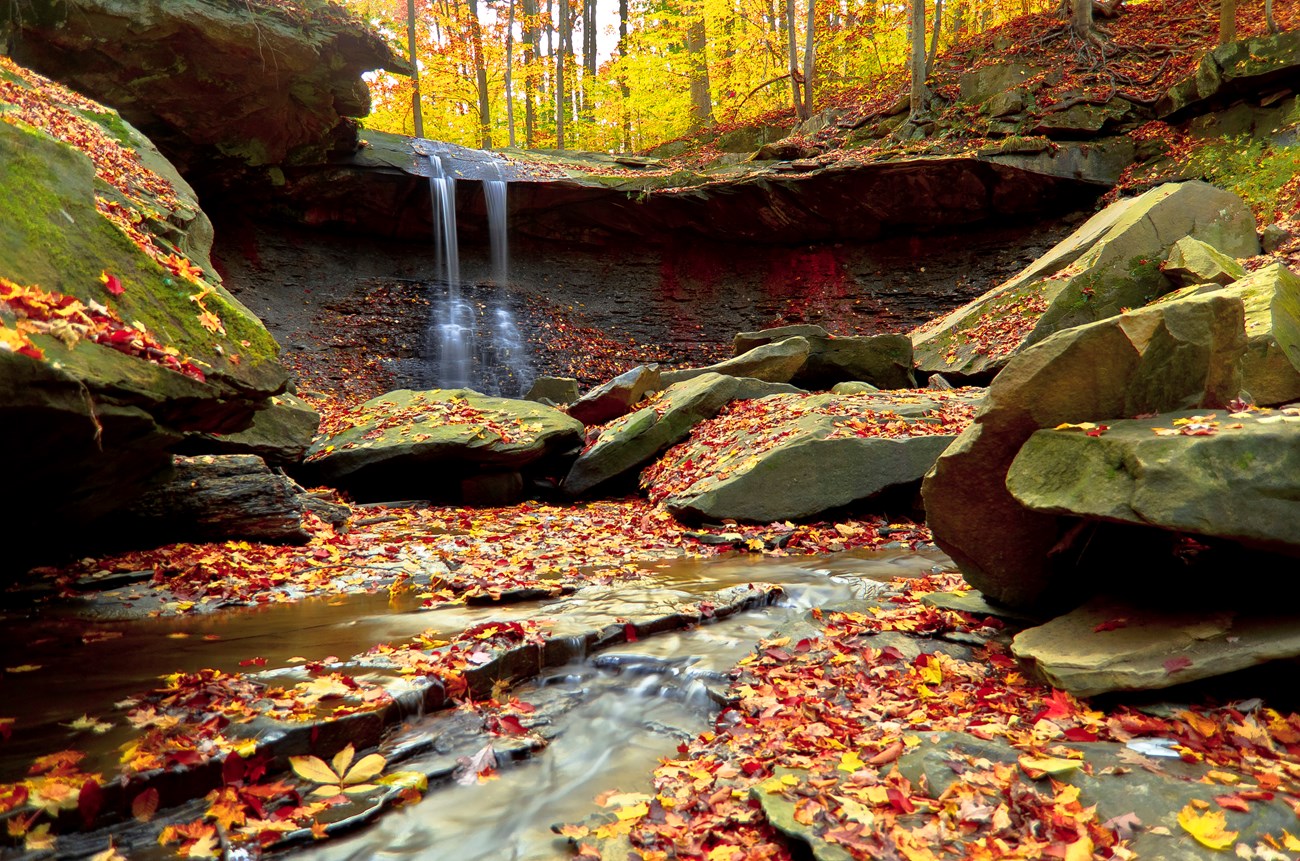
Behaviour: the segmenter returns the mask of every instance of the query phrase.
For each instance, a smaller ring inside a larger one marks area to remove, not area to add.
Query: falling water
[[[446,281],[446,300],[435,304],[435,317],[429,333],[429,346],[436,359],[436,385],[445,388],[469,387],[490,395],[522,396],[534,381],[527,354],[526,345],[511,309],[499,299],[508,284],[509,270],[507,238],[507,184],[497,167],[498,180],[482,180],[488,216],[493,283],[498,299],[482,309],[466,295],[465,286],[461,284],[455,204],[455,178],[448,173],[442,155],[427,155],[433,211],[433,228],[439,264]]]

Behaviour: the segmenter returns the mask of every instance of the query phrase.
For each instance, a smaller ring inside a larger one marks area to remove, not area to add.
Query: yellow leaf
[[[381,785],[415,790],[421,792],[427,791],[428,779],[424,773],[416,771],[395,771],[384,776],[376,782]]]
[[[1300,852],[1300,839],[1285,830],[1283,832],[1283,847],[1289,851],[1296,852]]]
[[[386,759],[378,754],[372,754],[365,757],[355,764],[342,780],[343,784],[348,785],[366,782],[378,775],[382,772],[386,764]]]
[[[1238,832],[1226,830],[1226,817],[1222,810],[1211,810],[1199,815],[1190,803],[1179,812],[1177,819],[1179,825],[1203,845],[1216,850],[1222,850],[1232,845],[1236,840]]]
[[[707,857],[707,861],[735,861],[738,859],[743,858],[745,853],[739,847],[723,845],[715,847],[710,851]]]
[[[351,764],[356,751],[350,742],[346,747],[336,753],[331,763],[334,773],[341,776],[347,774],[349,767]]]
[[[647,815],[649,811],[648,804],[643,803],[621,808],[614,811],[616,816],[620,821],[624,821],[643,817]]]
[[[55,847],[56,837],[50,833],[50,823],[42,823],[26,833],[24,837],[24,846],[29,851],[51,850]]]
[[[850,750],[841,755],[837,769],[848,773],[852,773],[862,769],[865,765],[855,750]]]
[[[1021,756],[1018,761],[1020,766],[1030,778],[1037,780],[1047,776],[1058,777],[1078,769],[1083,765],[1083,761],[1051,757],[1034,758],[1027,756]]]
[[[323,761],[319,758],[314,756],[299,756],[290,758],[290,764],[293,771],[301,778],[308,781],[321,784],[335,784],[340,782],[339,776]]]
[[[63,725],[76,730],[90,730],[97,734],[101,734],[106,732],[112,728],[113,724],[110,722],[99,721],[85,714],[69,723]]]
[[[117,852],[110,839],[109,847],[105,850],[92,856],[91,861],[127,861],[126,857]]]
[[[1073,843],[1068,845],[1064,857],[1064,861],[1092,861],[1094,846],[1093,841],[1085,834]]]

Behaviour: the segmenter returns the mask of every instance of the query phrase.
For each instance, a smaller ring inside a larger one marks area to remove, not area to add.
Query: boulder
[[[804,518],[874,496],[885,489],[917,482],[969,419],[983,392],[969,389],[947,393],[894,392],[851,395],[780,395],[736,404],[715,418],[696,426],[689,440],[677,446],[644,473],[641,480],[652,499],[680,517],[716,521],[730,518],[761,523]]]
[[[586,425],[598,425],[627,414],[650,393],[661,390],[665,384],[658,366],[653,364],[634,368],[597,387],[570,404],[567,411],[569,415]]]
[[[1244,309],[1240,299],[1211,293],[1160,304],[1058,333],[1016,355],[994,381],[975,420],[939,458],[921,486],[928,519],[937,544],[955,560],[970,584],[1000,602],[1023,610],[1073,600],[1088,588],[1087,579],[1075,575],[1071,563],[1071,521],[1025,508],[1006,489],[1006,474],[1021,446],[1035,431],[1065,423],[1099,422],[1119,417],[1200,407],[1219,407],[1235,398],[1241,383],[1240,360],[1245,350]]]
[[[1171,247],[1165,260],[1161,265],[1161,273],[1177,287],[1208,284],[1227,285],[1245,276],[1245,268],[1234,259],[1206,243],[1188,236],[1181,239]]]
[[[302,462],[320,427],[321,416],[310,404],[293,394],[286,393],[269,398],[264,407],[254,414],[251,426],[245,430],[229,434],[190,434],[177,452],[188,454],[243,454],[256,455],[271,465],[286,466]]]
[[[808,341],[810,348],[807,360],[791,379],[793,383],[807,389],[827,389],[839,383],[855,381],[868,383],[880,389],[897,389],[914,387],[916,381],[912,373],[912,347],[909,337],[899,334],[884,334],[872,336],[834,336],[819,326],[803,324],[779,327],[755,332],[738,333],[733,340],[733,352],[737,356],[761,346],[779,342],[792,337],[802,337]]]
[[[609,423],[575,461],[563,483],[564,492],[574,496],[583,495],[637,471],[664,450],[686,438],[697,423],[714,416],[735,397],[740,382],[737,378],[713,373],[708,373],[673,385],[657,396],[652,404]]]
[[[1025,442],[1007,472],[1006,487],[1016,500],[1030,510],[1153,526],[1173,531],[1225,539],[1300,554],[1300,408],[1278,412],[1267,410],[1231,414],[1176,412],[1148,418],[1112,421],[1103,432],[1086,433],[1076,428],[1038,430]]]
[[[996,63],[962,74],[959,79],[960,97],[963,102],[978,105],[983,104],[1000,93],[1019,88],[1028,80],[1041,72],[1038,68],[1022,64],[1008,63]]]
[[[858,381],[847,381],[838,383],[831,387],[830,391],[834,394],[840,394],[847,395],[867,393],[880,391],[879,388],[870,384]]]
[[[1267,88],[1280,89],[1300,82],[1300,32],[1291,31],[1277,34],[1258,36],[1221,45],[1203,55],[1197,68],[1192,76],[1174,85],[1155,106],[1159,118],[1177,121],[1193,113],[1204,113],[1211,108],[1224,106],[1245,95],[1256,95]]]
[[[464,478],[485,473],[514,473],[580,446],[582,439],[582,423],[557,410],[534,402],[485,396],[468,389],[440,390],[397,390],[373,399],[348,412],[349,429],[317,441],[309,451],[305,466],[312,481],[344,488],[361,501],[408,498],[459,499]],[[468,485],[477,492],[485,484],[481,481]]]
[[[1189,295],[1211,292],[1239,298],[1245,303],[1247,350],[1242,360],[1242,387],[1254,402],[1261,405],[1276,406],[1300,399],[1300,278],[1279,262],[1256,271],[1224,288],[1208,285],[1190,287],[1169,295],[1165,301]]]
[[[790,381],[807,360],[811,349],[809,341],[805,338],[797,336],[756,347],[741,355],[707,367],[664,372],[662,376],[663,385],[670,385],[708,373],[714,373],[737,377],[746,377],[769,382],[785,383]]]
[[[1118,691],[1159,689],[1244,669],[1270,661],[1300,657],[1300,616],[1281,614],[1250,614],[1231,609],[1175,610],[1136,606],[1109,597],[1094,599],[1078,609],[1016,635],[1011,648],[1016,656],[1030,662],[1052,685],[1082,697]]]
[[[211,234],[188,186],[113,113],[0,57],[0,108],[8,122],[0,123],[0,443],[14,454],[5,477],[15,489],[0,514],[17,535],[34,523],[78,525],[127,504],[152,473],[167,467],[171,449],[188,433],[234,433],[245,429],[269,397],[283,390],[288,380],[274,341],[258,319],[222,287],[206,261]]]
[[[401,70],[407,65],[396,57],[381,35],[337,5],[224,3],[217,0],[71,0],[44,4],[48,13],[18,16],[12,47],[14,59],[120,110],[125,118],[145,132],[187,175],[208,174],[233,162],[242,166],[323,163],[332,152],[351,152],[359,146],[354,118],[369,112],[369,95],[361,74],[377,68]]]
[[[552,406],[572,404],[580,398],[580,391],[576,379],[568,377],[549,377],[543,376],[535,379],[531,387],[525,396],[526,400],[542,402]]]
[[[303,522],[305,493],[301,487],[281,473],[271,470],[260,457],[246,454],[176,457],[170,468],[157,477],[113,525],[118,538],[125,534],[138,535],[143,546],[156,546],[177,541],[220,542],[229,540],[280,543],[306,543],[311,537]]]
[[[1159,270],[1169,245],[1186,236],[1203,240],[1231,257],[1247,257],[1259,252],[1253,216],[1238,196],[1202,182],[1167,183],[1136,197],[1113,203],[1016,276],[965,306],[912,333],[919,370],[968,377],[998,371],[1014,354],[1058,331],[1113,316],[1130,307],[1141,307],[1173,287]]]

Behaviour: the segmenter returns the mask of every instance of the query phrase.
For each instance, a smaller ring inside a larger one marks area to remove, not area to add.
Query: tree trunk
[[[407,0],[408,47],[409,57],[412,68],[412,80],[413,84],[412,103],[414,134],[415,138],[424,138],[423,129],[422,106],[419,70],[417,58],[416,43],[415,10],[415,0]]]
[[[536,69],[538,42],[538,0],[523,0],[523,11],[525,18],[523,26],[524,43],[525,105],[525,146],[530,149],[535,146],[536,134],[536,114],[535,110],[536,92]]]
[[[926,85],[925,13],[924,0],[911,0],[910,13],[910,74],[911,78],[910,97],[910,119],[914,122],[926,113],[928,98],[928,91]]]
[[[597,76],[597,24],[596,20],[597,0],[585,0],[582,11],[583,23],[583,83],[580,102],[582,116],[589,121],[592,115],[592,95],[589,91]]]
[[[792,94],[792,102],[797,118],[801,120],[806,119],[803,102],[800,90],[800,73],[797,54],[797,39],[795,5],[794,0],[786,0],[785,10],[788,52],[788,63]]]
[[[569,7],[567,0],[558,0],[558,23],[559,29],[558,48],[555,52],[555,113],[556,147],[561,150],[565,148],[565,115],[567,108],[565,96],[565,72],[566,32],[568,27]]]
[[[711,88],[706,50],[707,34],[702,7],[698,18],[693,19],[688,26],[686,37],[689,57],[689,80],[691,104],[690,129],[696,131],[712,124]]]
[[[509,0],[506,36],[506,48],[504,85],[506,108],[509,146],[513,148],[517,145],[514,113],[513,80],[513,38],[515,18],[515,0]]]
[[[807,7],[804,62],[804,119],[812,115],[814,106],[813,91],[815,68],[815,14],[816,4],[815,0],[807,0]]]
[[[628,84],[625,69],[619,74],[619,87],[622,98],[621,114],[622,126],[622,147],[625,152],[632,152],[631,118],[627,103],[630,97],[630,88]],[[626,57],[626,47],[629,13],[629,0],[619,0],[619,34],[618,51],[620,60]]]
[[[1071,0],[1071,27],[1076,34],[1082,38],[1091,38],[1093,33],[1093,0]]]
[[[1220,0],[1219,40],[1219,44],[1226,44],[1236,40],[1236,11],[1237,5],[1236,0]]]
[[[1265,0],[1265,15],[1267,27],[1270,34],[1276,34],[1281,31],[1274,17],[1273,0]]]
[[[925,63],[925,73],[927,77],[931,74],[936,57],[939,45],[944,4],[944,0],[935,0],[934,13],[930,44]]]
[[[489,151],[492,147],[490,104],[490,97],[483,46],[482,31],[478,11],[478,0],[467,0],[470,22],[474,68],[478,98],[479,129],[482,148]]]

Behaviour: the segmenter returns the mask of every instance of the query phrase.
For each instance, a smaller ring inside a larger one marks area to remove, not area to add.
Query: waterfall
[[[456,216],[455,179],[448,171],[441,155],[427,154],[437,264],[446,283],[446,298],[434,303],[434,313],[427,340],[436,364],[435,385],[441,388],[472,388],[485,394],[521,397],[534,382],[525,343],[512,311],[504,301],[509,275],[507,236],[507,185],[497,165],[497,180],[482,180],[488,216],[494,302],[476,304],[467,295],[461,280]],[[482,311],[479,304],[491,306]]]

